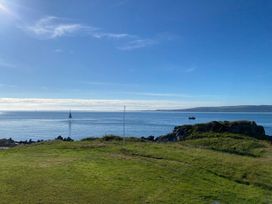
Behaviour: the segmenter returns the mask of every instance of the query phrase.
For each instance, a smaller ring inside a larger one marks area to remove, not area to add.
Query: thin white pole
[[[69,131],[69,136],[71,139],[72,135],[72,116],[71,118],[72,114],[71,116],[72,113],[70,108],[69,113],[68,119]]]
[[[123,135],[124,139],[126,135],[126,120],[125,122],[126,118],[126,106],[124,106],[123,117]]]

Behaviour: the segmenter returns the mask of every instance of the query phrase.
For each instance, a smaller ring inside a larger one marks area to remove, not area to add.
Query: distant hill
[[[272,105],[241,105],[239,106],[230,106],[212,107],[200,107],[187,109],[183,109],[165,110],[158,110],[161,111],[173,111],[192,112],[272,112]]]

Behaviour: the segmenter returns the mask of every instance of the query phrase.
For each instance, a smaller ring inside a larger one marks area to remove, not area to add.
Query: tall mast
[[[72,114],[70,109],[69,114],[69,119],[72,119]]]
[[[123,135],[124,139],[126,135],[126,120],[125,122],[126,118],[126,106],[124,106],[123,117]]]
[[[69,136],[71,139],[72,129],[72,114],[70,109],[69,112],[69,117],[67,118],[69,118],[68,122],[69,132]]]

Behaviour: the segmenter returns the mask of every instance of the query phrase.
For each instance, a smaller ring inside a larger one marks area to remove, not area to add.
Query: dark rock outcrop
[[[0,147],[12,147],[16,146],[16,142],[14,140],[10,139],[0,139]]]
[[[234,133],[252,137],[259,139],[265,139],[269,138],[265,135],[265,132],[264,127],[257,125],[256,122],[252,121],[233,121],[235,122],[224,121],[222,122],[214,121],[212,122],[203,124],[189,125],[184,125],[175,127],[173,132],[167,135],[163,136],[157,138],[157,141],[165,142],[168,141],[178,141],[183,140],[192,135],[194,135],[200,133],[206,133],[210,132],[215,133]]]
[[[63,136],[59,136],[56,138],[54,139],[56,140],[68,142],[70,142],[75,141],[73,139],[69,137],[65,138],[61,137]]]
[[[121,141],[125,138],[119,137],[121,136],[111,135],[106,135],[100,139],[103,141]]]
[[[155,136],[150,136],[146,137],[141,137],[141,140],[144,141],[152,141],[152,142],[155,140]]]

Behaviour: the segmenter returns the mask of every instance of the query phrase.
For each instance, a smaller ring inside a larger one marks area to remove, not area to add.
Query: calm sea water
[[[112,134],[123,135],[123,113],[119,112],[73,112],[73,118],[69,123],[67,112],[0,112],[0,138],[9,138],[11,137],[16,140],[23,140],[30,139],[34,140],[41,139],[52,139],[59,135],[66,137],[70,135],[74,139],[81,139],[85,137],[99,137],[108,134]],[[267,134],[272,136],[272,113],[195,113],[173,112],[126,112],[126,136],[135,136],[139,137],[152,135],[157,136],[171,132],[175,126],[183,124],[190,124],[206,122],[217,120],[251,120],[255,121],[259,124],[264,126]],[[194,116],[198,119],[194,121],[188,120],[188,116]]]

